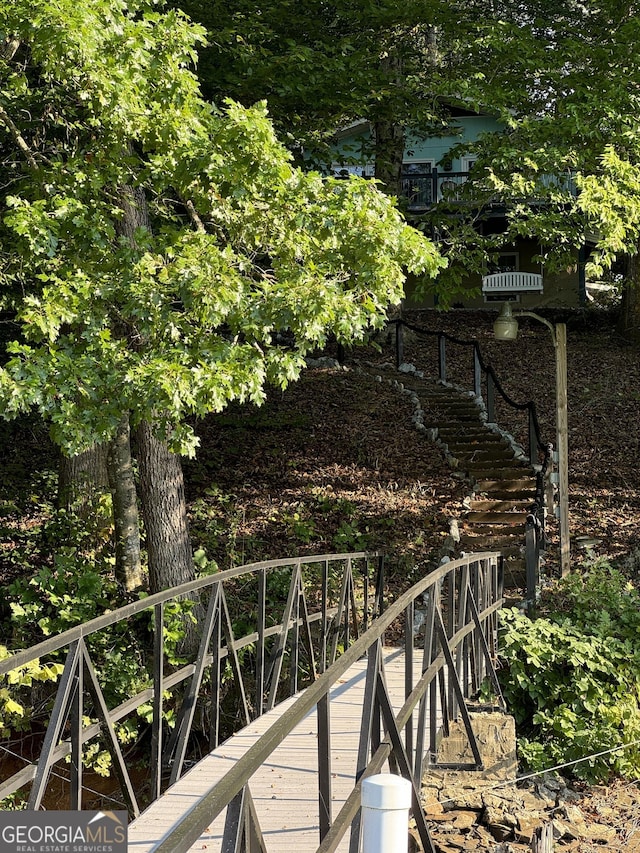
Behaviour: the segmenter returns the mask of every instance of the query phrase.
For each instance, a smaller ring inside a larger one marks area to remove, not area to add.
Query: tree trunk
[[[375,177],[383,184],[382,188],[387,194],[400,197],[402,193],[402,169],[405,135],[403,127],[391,121],[377,121],[374,126],[375,138]]]
[[[373,125],[375,144],[375,177],[380,183],[384,192],[399,199],[402,195],[402,166],[404,157],[405,137],[405,129],[394,116],[395,110],[393,104],[388,104],[374,120]],[[404,71],[403,62],[397,47],[390,49],[387,56],[381,60],[381,69],[391,88],[402,86]],[[387,315],[389,319],[399,319],[402,315],[402,303],[388,308]]]
[[[381,182],[383,190],[389,195],[400,197],[402,192],[402,165],[404,156],[405,132],[403,124],[398,122],[397,111],[392,98],[390,103],[383,104],[379,113],[374,118],[375,154],[375,178]],[[381,60],[381,69],[383,77],[392,91],[396,90],[401,91],[404,84],[404,63],[397,45],[390,48],[387,55]]]
[[[118,191],[121,206],[124,214],[117,224],[117,232],[128,239],[132,246],[135,246],[135,231],[141,227],[151,229],[146,197],[143,188],[124,185]]]
[[[59,464],[57,505],[59,509],[73,510],[85,518],[90,514],[94,507],[96,498],[107,491],[109,487],[109,480],[107,468],[107,444],[99,444],[80,454],[70,457],[63,454],[60,458]]]
[[[402,195],[402,167],[404,152],[404,128],[391,121],[379,121],[374,124],[375,140],[375,178],[381,182],[383,191],[398,198]],[[387,316],[389,320],[398,319],[402,316],[402,302],[397,305],[388,307]]]
[[[622,294],[621,312],[618,327],[621,334],[626,339],[636,344],[640,344],[640,259],[637,254],[626,256],[624,262],[624,275],[625,283]],[[640,245],[637,250],[640,251]]]
[[[194,567],[188,525],[183,475],[180,458],[169,451],[167,445],[154,437],[150,423],[142,422],[136,433],[137,452],[140,480],[140,494],[145,525],[149,570],[149,584],[151,593],[182,584],[194,578]]]
[[[112,498],[113,516],[115,532],[116,576],[128,592],[143,586],[143,578],[141,564],[139,523],[137,504],[137,497],[131,455],[129,417],[126,412],[121,419],[117,433],[109,445],[107,458],[109,481]]]

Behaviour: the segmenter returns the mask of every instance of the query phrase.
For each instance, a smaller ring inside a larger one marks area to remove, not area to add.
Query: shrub
[[[635,778],[640,770],[640,750],[634,743],[640,739],[640,595],[622,574],[605,562],[597,562],[583,574],[576,573],[561,581],[543,603],[545,615],[532,621],[516,609],[504,610],[501,651],[504,663],[500,676],[504,695],[518,725],[520,757],[534,771],[574,761],[574,775],[592,781],[603,780],[613,773]],[[616,748],[604,755],[597,754]]]

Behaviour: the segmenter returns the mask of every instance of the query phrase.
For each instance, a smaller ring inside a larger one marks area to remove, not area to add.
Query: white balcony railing
[[[510,271],[496,273],[484,276],[482,280],[482,290],[483,294],[496,294],[530,292],[543,292],[543,276],[539,274],[528,272]]]

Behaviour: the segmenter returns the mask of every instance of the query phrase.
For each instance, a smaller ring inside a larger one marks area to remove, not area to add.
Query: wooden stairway
[[[471,494],[465,501],[457,526],[459,537],[456,550],[469,553],[484,550],[501,550],[506,557],[505,584],[512,587],[524,587],[526,574],[524,557],[525,527],[527,517],[535,500],[536,475],[527,460],[517,454],[514,444],[492,424],[486,422],[486,416],[473,395],[435,381],[421,378],[419,374],[405,373],[399,381],[416,395],[422,411],[422,421],[428,435],[440,443],[450,464],[464,475],[470,484]]]

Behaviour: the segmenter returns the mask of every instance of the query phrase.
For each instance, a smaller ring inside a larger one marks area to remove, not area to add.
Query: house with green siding
[[[424,137],[407,133],[402,171],[402,195],[408,218],[419,219],[437,205],[443,217],[459,215],[464,210],[469,211],[469,196],[461,191],[477,161],[472,146],[485,134],[503,132],[504,126],[494,116],[451,107],[450,128],[445,135]],[[502,245],[491,265],[464,281],[462,291],[456,298],[456,306],[467,308],[489,308],[503,301],[516,302],[521,309],[548,307],[577,307],[587,302],[584,270],[586,255],[584,251],[576,252],[573,260],[564,270],[549,272],[535,259],[544,252],[544,247],[535,239],[519,238],[516,242]],[[339,177],[354,174],[369,177],[374,175],[373,142],[371,126],[367,121],[359,121],[341,130],[336,136],[331,172]],[[484,206],[474,225],[484,235],[498,235],[505,231],[507,209],[503,202]],[[434,307],[437,299],[433,296],[424,297],[417,301],[410,283],[407,288],[407,307]],[[547,176],[547,180],[558,182],[560,178]],[[571,176],[564,176],[565,181],[571,181]]]

